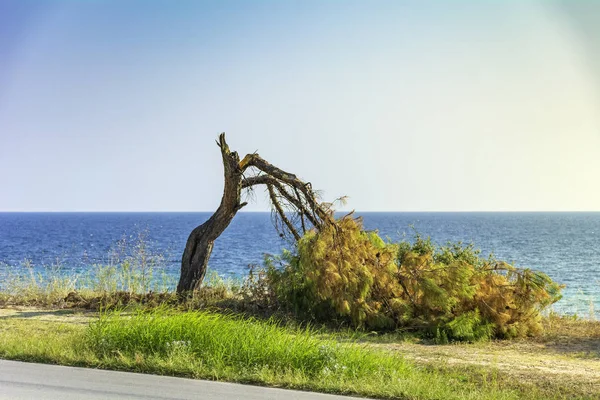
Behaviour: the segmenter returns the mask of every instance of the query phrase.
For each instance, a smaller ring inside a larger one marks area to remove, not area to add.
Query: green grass
[[[401,357],[392,344],[402,340],[414,341],[414,336],[400,337],[396,334],[372,335],[285,326],[273,320],[258,320],[201,311],[183,312],[165,308],[150,310],[81,314],[71,311],[39,311],[8,312],[0,316],[0,358],[217,380],[382,398],[424,399],[600,399],[600,393],[584,382],[555,382],[550,376],[532,375],[530,379],[517,379],[492,365],[457,365],[441,358],[434,362],[423,362]],[[390,341],[391,347],[376,345]],[[588,335],[590,329],[585,329],[584,336]],[[553,320],[555,326],[561,323]]]
[[[113,360],[116,356],[134,363],[143,369],[149,368],[149,372],[172,373],[212,379],[219,379],[330,392],[358,394],[369,396],[417,399],[453,398],[517,398],[514,393],[498,391],[492,384],[481,386],[464,381],[464,376],[438,373],[417,367],[397,356],[352,344],[340,344],[337,340],[317,338],[312,329],[288,328],[280,326],[274,321],[263,321],[197,311],[176,314],[166,310],[155,310],[151,312],[138,312],[131,316],[125,316],[118,313],[104,314],[86,330],[85,342],[100,360]]]
[[[333,339],[319,338],[309,329],[283,327],[272,321],[245,320],[238,317],[200,312],[176,313],[164,310],[148,312],[136,312],[130,315],[106,312],[89,324],[61,324],[32,320],[4,319],[0,327],[0,357],[4,358],[132,371],[259,384],[263,385],[385,398],[420,399],[516,399],[524,397],[515,390],[499,388],[493,379],[476,379],[460,371],[446,371],[420,367],[395,355],[354,344],[341,344]]]

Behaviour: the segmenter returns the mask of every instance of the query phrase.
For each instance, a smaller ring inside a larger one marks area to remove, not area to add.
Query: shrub
[[[281,273],[272,267],[269,274],[274,291],[280,300],[291,307],[295,312],[307,315],[316,319],[325,319],[333,317],[341,317],[348,320],[355,326],[365,326],[381,328],[391,328],[396,324],[386,308],[390,306],[383,301],[387,296],[400,294],[394,275],[397,269],[395,263],[396,247],[383,242],[376,232],[363,232],[360,220],[349,218],[344,218],[324,226],[319,232],[313,231],[309,232],[298,242],[296,254],[287,253],[279,260],[288,263]]]
[[[560,287],[545,274],[515,267],[492,258],[483,259],[472,245],[452,244],[437,248],[432,242],[417,235],[414,243],[402,242],[398,244],[385,243],[376,232],[363,231],[361,220],[348,216],[327,224],[320,231],[311,231],[301,238],[294,253],[288,252],[276,260],[285,265],[283,269],[276,269],[271,262],[267,275],[272,292],[281,304],[302,316],[324,321],[335,319],[359,328],[376,329],[390,329],[404,327],[421,329],[443,342],[447,340],[474,340],[493,337],[512,337],[538,334],[541,330],[540,311],[560,298]]]
[[[498,261],[493,258],[482,259],[472,245],[452,244],[436,249],[430,241],[417,236],[415,244],[401,243],[398,255],[398,279],[404,291],[403,295],[410,300],[415,319],[429,327],[444,332],[448,337],[469,340],[485,337],[512,337],[538,334],[541,332],[540,311],[560,299],[560,286],[555,283],[545,274],[527,269],[519,269],[502,261]]]

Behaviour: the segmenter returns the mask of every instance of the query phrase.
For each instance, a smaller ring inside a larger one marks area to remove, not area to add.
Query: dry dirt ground
[[[92,311],[70,309],[50,310],[32,307],[15,306],[15,307],[0,308],[0,319],[33,319],[43,321],[58,322],[71,323],[86,324],[96,313]]]
[[[418,363],[435,366],[441,365],[490,368],[500,374],[506,379],[521,383],[568,393],[580,393],[586,398],[600,398],[600,321],[570,319],[572,318],[547,318],[544,322],[545,332],[541,337],[517,340],[494,341],[481,343],[466,343],[442,345],[429,345],[412,341],[400,341],[385,343],[377,343],[369,340],[372,346],[398,352]]]
[[[581,393],[596,394],[600,397],[600,339],[582,342],[564,343],[551,342],[543,343],[528,340],[518,341],[498,341],[476,344],[427,345],[404,342],[400,343],[372,344],[376,347],[381,347],[401,353],[406,357],[420,363],[432,365],[454,365],[484,367],[490,367],[502,374],[524,383],[534,383],[538,386],[547,387],[552,386],[565,387],[576,385],[581,389]]]
[[[484,342],[486,343],[436,345],[407,341],[385,340],[385,343],[379,343],[375,340],[366,340],[367,345],[399,353],[405,357],[425,365],[440,366],[484,367],[497,371],[504,376],[526,384],[535,382],[535,386],[552,388],[557,387],[578,387],[577,392],[584,393],[594,398],[600,398],[600,321],[570,321],[558,320],[555,324],[550,321],[546,322],[546,335],[535,339]],[[85,324],[97,314],[93,312],[69,309],[63,310],[49,310],[27,307],[0,308],[0,320],[7,318],[19,318],[79,324]]]

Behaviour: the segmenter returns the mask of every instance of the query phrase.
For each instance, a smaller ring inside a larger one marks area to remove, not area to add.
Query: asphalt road
[[[232,399],[267,400],[291,399],[296,400],[350,400],[350,397],[338,396],[297,391],[236,384],[122,372],[39,364],[0,360],[0,399],[21,400],[60,400],[137,399],[187,399],[228,400]]]

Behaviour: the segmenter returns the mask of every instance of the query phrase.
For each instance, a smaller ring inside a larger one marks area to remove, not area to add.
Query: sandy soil
[[[96,313],[92,311],[68,309],[56,310],[49,310],[33,307],[16,306],[14,307],[0,308],[0,319],[7,318],[33,319],[45,321],[86,324]]]
[[[522,382],[535,382],[537,386],[541,384],[566,386],[571,385],[585,386],[582,391],[586,393],[597,393],[600,397],[600,339],[594,341],[590,340],[583,343],[538,343],[530,341],[501,341],[478,344],[430,345],[408,343],[401,343],[373,344],[373,346],[399,352],[406,357],[420,363],[435,365],[444,364],[454,365],[491,367]]]

